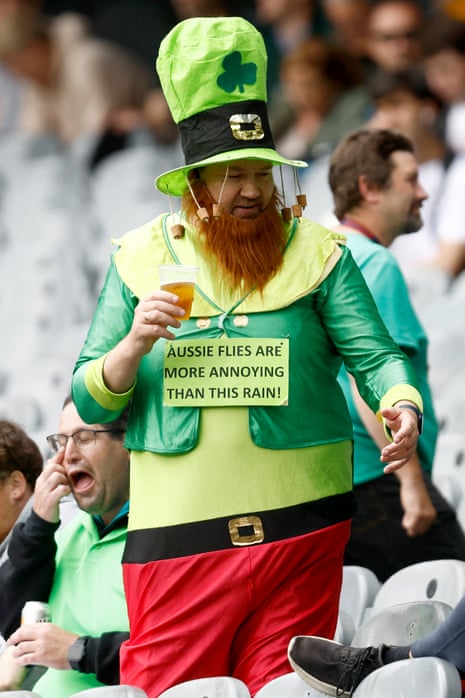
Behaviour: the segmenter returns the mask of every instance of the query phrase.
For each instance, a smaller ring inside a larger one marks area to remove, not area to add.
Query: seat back
[[[296,673],[292,672],[270,681],[255,694],[255,698],[325,698],[324,694],[304,683]]]
[[[394,605],[375,613],[364,623],[359,627],[354,636],[351,644],[356,647],[375,646],[383,643],[387,644],[405,646],[424,636],[433,630],[445,620],[451,613],[452,609],[449,605],[436,601],[408,602]]]
[[[433,600],[442,602],[454,607],[465,594],[465,561],[449,559],[442,559],[422,562],[410,565],[396,572],[383,583],[374,600],[373,607],[374,612],[395,604],[411,601]]]
[[[437,439],[433,464],[433,481],[435,475],[452,474],[458,477],[462,480],[465,467],[465,435],[462,428],[460,431],[440,431]],[[450,408],[450,403],[446,407]]]
[[[88,689],[81,691],[70,696],[69,698],[148,698],[145,691],[137,687],[123,684],[124,685],[105,686]]]
[[[353,693],[353,698],[392,698],[396,696],[400,698],[425,698],[429,696],[436,698],[462,698],[460,675],[455,667],[444,659],[425,657],[398,661],[388,664],[368,675],[359,685]]]
[[[351,617],[347,612],[340,608],[337,621],[337,625],[334,637],[334,641],[335,640],[343,644],[351,644],[354,635],[356,630],[353,621]]]
[[[459,511],[464,499],[465,491],[465,484],[459,476],[448,472],[440,472],[433,473],[433,482],[443,496],[449,503],[456,513]]]
[[[241,681],[233,677],[222,676],[218,677],[211,677],[192,680],[181,683],[174,686],[161,693],[158,698],[250,698],[250,694],[246,685]]]
[[[373,604],[375,598],[381,587],[381,583],[373,571],[365,567],[354,565],[345,565],[343,568],[343,578],[339,608],[350,616],[352,619],[356,630],[363,621],[366,612]]]

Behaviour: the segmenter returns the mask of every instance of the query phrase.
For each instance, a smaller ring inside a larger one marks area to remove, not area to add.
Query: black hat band
[[[223,105],[197,114],[178,123],[186,165],[193,164],[213,156],[230,151],[254,147],[271,149],[275,148],[268,119],[266,102],[257,100],[253,100]]]

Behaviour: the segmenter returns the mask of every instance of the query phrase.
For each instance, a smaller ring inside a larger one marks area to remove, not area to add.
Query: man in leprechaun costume
[[[343,555],[353,512],[351,420],[336,377],[342,360],[356,379],[362,395],[383,422],[392,439],[379,456],[389,471],[399,468],[415,449],[422,402],[411,366],[387,332],[358,268],[339,237],[302,217],[303,198],[290,209],[273,181],[273,166],[303,166],[301,162],[288,162],[275,151],[266,113],[266,54],[261,34],[243,18],[187,19],[172,29],[161,44],[157,65],[163,90],[181,133],[186,165],[158,176],[155,185],[169,196],[182,196],[181,213],[167,213],[119,238],[89,333],[73,373],[73,398],[84,420],[98,423],[113,419],[131,402],[126,444],[131,453],[129,530],[123,565],[131,635],[121,652],[121,681],[140,686],[153,698],[174,684],[201,677],[231,675],[245,681],[252,695],[271,679],[288,672],[287,645],[293,635],[316,634],[331,637],[336,627]],[[199,271],[191,318],[185,321],[176,295],[159,289],[159,264],[196,265]]]

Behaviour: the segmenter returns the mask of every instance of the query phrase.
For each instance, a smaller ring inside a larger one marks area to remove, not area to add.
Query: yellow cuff
[[[108,354],[108,352],[101,357],[93,361],[89,362],[85,374],[85,384],[89,393],[95,401],[105,409],[113,411],[117,411],[125,407],[133,392],[136,382],[136,380],[126,393],[116,394],[109,390],[104,381],[103,374],[103,368],[105,360]]]
[[[416,405],[421,412],[423,412],[423,400],[418,390],[409,384],[399,384],[388,390],[381,400],[379,410],[393,406],[400,401],[408,401]],[[378,411],[376,416],[380,422],[383,422],[384,430],[386,437],[392,442],[392,436],[385,423],[385,421],[379,411]]]

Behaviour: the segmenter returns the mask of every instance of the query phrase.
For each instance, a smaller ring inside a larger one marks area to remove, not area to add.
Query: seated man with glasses
[[[121,558],[126,537],[129,487],[129,457],[124,445],[127,418],[125,413],[119,419],[104,425],[88,425],[79,417],[71,397],[66,397],[59,425],[60,432],[46,437],[52,453],[36,482],[31,512],[27,520],[13,530],[8,549],[9,558],[0,569],[0,629],[18,666],[38,665],[47,668],[35,682],[33,670],[21,685],[49,698],[61,698],[92,687],[119,683],[119,646],[128,636],[128,622],[122,579]],[[21,608],[27,600],[41,601],[49,603],[52,622],[20,625]],[[59,531],[59,503],[69,492],[73,495],[81,512]]]

